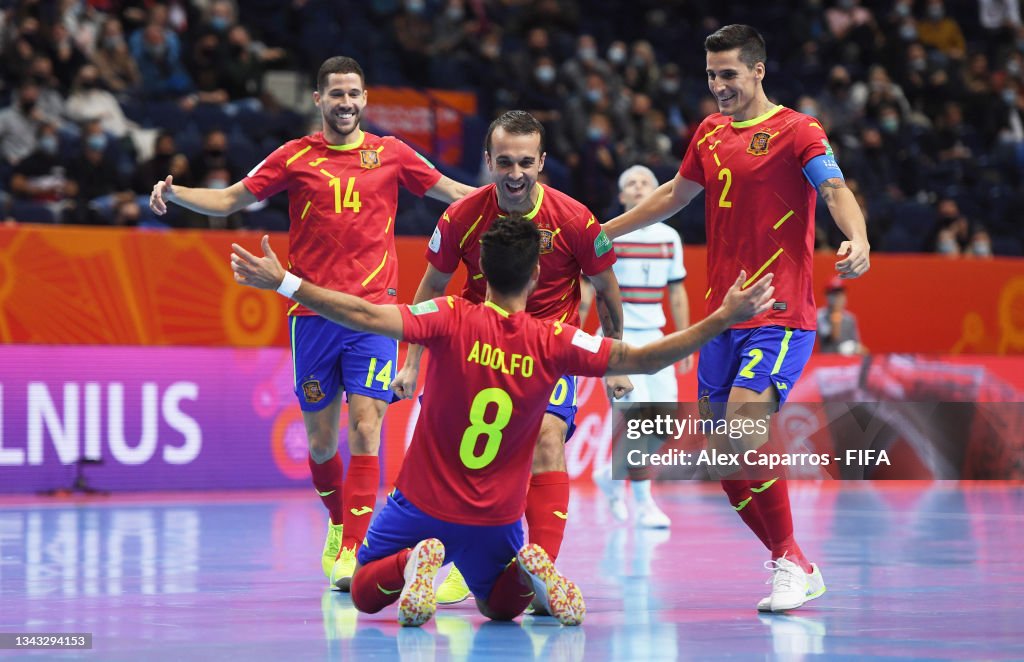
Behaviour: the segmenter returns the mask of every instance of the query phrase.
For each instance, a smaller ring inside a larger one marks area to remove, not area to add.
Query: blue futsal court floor
[[[327,515],[311,491],[117,496],[64,500],[39,497],[0,497],[0,633],[33,632],[93,633],[92,651],[0,651],[2,659],[203,660],[472,660],[909,659],[1024,659],[1024,487],[1018,484],[898,483],[791,484],[798,540],[809,557],[821,566],[829,592],[790,615],[758,615],[754,605],[766,592],[765,551],[729,507],[717,485],[675,484],[655,492],[674,524],[670,532],[641,531],[614,523],[597,491],[575,490],[567,536],[557,565],[582,588],[589,612],[582,628],[561,628],[550,618],[523,617],[512,624],[487,623],[470,601],[445,609],[421,630],[398,627],[393,606],[376,615],[356,614],[347,595],[328,591],[319,563]]]

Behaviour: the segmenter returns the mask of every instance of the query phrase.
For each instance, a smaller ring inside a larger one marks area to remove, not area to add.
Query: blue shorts
[[[421,511],[394,488],[389,495],[385,505],[372,521],[363,544],[359,549],[356,560],[362,565],[389,556],[429,538],[438,538],[446,549],[446,562],[454,562],[462,573],[472,593],[480,599],[487,599],[495,582],[524,544],[524,535],[521,520],[508,524],[496,526],[484,526],[457,524],[435,518]]]
[[[568,427],[565,440],[567,441],[572,437],[576,427],[574,422],[577,411],[577,377],[568,375],[562,375],[556,384],[550,398],[546,413],[551,414],[565,421]]]
[[[719,335],[701,348],[698,365],[698,397],[711,403],[726,403],[732,386],[742,387],[761,393],[770,386],[775,388],[780,406],[784,403],[808,361],[814,345],[816,333],[812,331],[775,326],[768,326],[746,329],[730,329]]]
[[[391,382],[396,370],[398,344],[396,340],[377,335],[353,330],[318,316],[294,316],[289,319],[293,363],[294,389],[302,410],[313,412],[322,410],[332,402],[342,387],[349,397],[355,393],[388,402],[392,402]]]

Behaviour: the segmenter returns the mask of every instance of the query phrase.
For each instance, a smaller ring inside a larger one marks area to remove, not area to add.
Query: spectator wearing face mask
[[[66,114],[73,122],[80,123],[98,119],[104,132],[120,139],[126,136],[128,129],[128,122],[118,101],[109,91],[102,89],[98,67],[89,63],[81,69],[76,77],[66,104]]]
[[[54,125],[44,124],[40,126],[34,150],[14,166],[10,183],[10,190],[14,200],[31,204],[26,209],[27,216],[16,219],[27,222],[53,220],[60,223],[74,222],[76,218],[75,198],[78,192],[78,183],[68,176],[61,152],[57,129]]]
[[[140,211],[134,195],[129,189],[126,179],[121,176],[112,152],[108,135],[104,132],[100,121],[94,119],[82,128],[80,155],[69,164],[69,174],[78,184],[77,207],[80,211],[78,221],[100,225],[137,225]]]
[[[120,20],[115,17],[108,17],[103,22],[92,59],[104,87],[116,95],[126,94],[137,90],[141,84],[141,76],[138,67],[129,50]]]
[[[612,69],[600,56],[596,39],[591,34],[582,34],[577,38],[575,54],[563,63],[560,73],[560,78],[569,88],[570,93],[587,94],[588,87],[587,81],[590,76],[595,75],[603,79],[606,87],[616,88],[622,83]]]
[[[955,60],[962,60],[966,51],[966,42],[959,24],[953,19],[946,15],[944,0],[927,0],[925,11],[925,17],[917,23],[919,41],[926,46],[933,48]]]
[[[950,198],[943,198],[936,203],[936,226],[937,230],[934,241],[934,252],[948,257],[957,257],[961,255],[968,244],[970,233],[970,224],[967,218],[962,214],[956,201]]]
[[[193,91],[193,83],[183,64],[179,39],[175,33],[156,22],[150,22],[142,29],[134,33],[129,40],[129,45],[132,56],[138,64],[142,83],[142,96],[147,100],[162,100],[184,97]]]
[[[38,105],[39,91],[38,85],[30,79],[23,82],[18,88],[10,106],[0,111],[0,156],[6,166],[13,166],[26,157],[36,149],[38,136],[42,127],[48,120]]]
[[[825,291],[827,304],[817,310],[817,329],[818,349],[819,353],[836,353],[848,356],[867,354],[867,348],[861,343],[859,329],[856,318],[847,308],[847,298],[845,282],[836,276],[829,283]]]

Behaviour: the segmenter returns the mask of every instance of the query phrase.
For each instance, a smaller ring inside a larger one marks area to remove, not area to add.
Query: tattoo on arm
[[[818,188],[819,193],[826,202],[826,203],[830,203],[833,201],[838,190],[844,189],[848,188],[844,180],[840,178],[830,178],[821,183]]]
[[[621,315],[608,301],[601,293],[597,293],[596,300],[598,313],[603,334],[607,337],[621,339],[623,332],[623,321]]]
[[[626,366],[626,362],[630,354],[630,345],[616,339],[612,344],[611,352],[608,367],[609,374],[629,374],[623,370]]]

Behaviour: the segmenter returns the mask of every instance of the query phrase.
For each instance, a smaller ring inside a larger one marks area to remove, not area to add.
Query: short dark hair
[[[365,86],[365,78],[363,70],[357,61],[351,57],[343,56],[333,56],[324,61],[318,72],[317,79],[317,90],[322,93],[324,90],[328,79],[331,74],[343,74],[354,73],[358,75],[363,85]]]
[[[511,110],[504,113],[493,121],[488,128],[485,140],[485,150],[490,155],[492,146],[492,135],[496,128],[500,127],[507,133],[514,135],[528,135],[536,133],[540,135],[540,152],[544,154],[545,131],[543,126],[531,113],[520,110]]]
[[[481,248],[480,263],[484,274],[490,287],[496,292],[507,295],[513,295],[522,292],[529,282],[539,258],[540,250],[540,233],[532,221],[527,220],[521,213],[514,212],[505,217],[499,217],[483,235],[480,240]]]
[[[739,59],[751,69],[759,62],[765,63],[767,59],[765,41],[759,32],[751,26],[742,24],[731,24],[721,28],[707,37],[704,43],[706,52],[720,52],[739,49]]]

